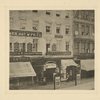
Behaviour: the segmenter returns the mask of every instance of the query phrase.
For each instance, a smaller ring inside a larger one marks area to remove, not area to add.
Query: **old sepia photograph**
[[[95,90],[95,63],[94,65],[95,57],[95,10],[91,9],[91,10],[86,9],[84,10],[80,9],[76,10],[38,10],[34,9],[36,10],[9,10],[9,90]]]

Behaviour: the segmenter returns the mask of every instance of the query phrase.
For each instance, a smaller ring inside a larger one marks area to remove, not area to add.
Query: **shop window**
[[[19,43],[15,42],[17,43],[14,43],[14,52],[19,52]]]
[[[27,46],[27,52],[32,52],[32,43],[28,43]]]

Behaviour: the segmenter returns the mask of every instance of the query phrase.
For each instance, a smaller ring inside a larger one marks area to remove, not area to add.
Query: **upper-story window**
[[[86,20],[90,20],[90,12],[88,11],[86,11],[86,16],[85,14]]]
[[[25,43],[19,43],[19,51],[21,52],[25,52]]]
[[[79,10],[75,10],[74,13],[74,18],[77,18],[78,20],[79,16]]]
[[[10,17],[10,27],[11,29],[14,25],[14,18],[12,17]]]
[[[14,43],[14,52],[19,52],[19,43],[15,42],[17,43]]]
[[[92,43],[92,53],[94,53],[94,47],[95,49],[94,43]]]
[[[90,53],[90,43],[86,43],[86,53]]]
[[[74,23],[74,29],[75,35],[79,35],[79,23]]]
[[[49,33],[51,29],[50,30],[51,27],[50,26],[46,26],[46,32]]]
[[[59,24],[57,24],[56,29],[56,33],[59,34],[61,30],[61,25]]]
[[[79,47],[80,42],[75,42],[75,47],[76,53],[79,53],[79,49],[80,45]]]
[[[52,24],[48,22],[46,24],[46,33],[51,33],[51,26]]]
[[[33,52],[36,52],[38,47],[38,39],[33,39]]]
[[[90,31],[90,29],[89,25],[86,25],[86,35],[89,35]]]
[[[66,51],[69,51],[69,42],[66,42]]]
[[[56,16],[59,17],[60,17],[60,12],[58,11],[56,11]]]
[[[27,46],[27,52],[32,52],[32,43],[28,43]]]
[[[82,18],[83,20],[87,18],[86,17],[85,10],[81,10],[80,13],[81,20]]]
[[[52,13],[50,11],[46,11],[46,15],[50,15]]]
[[[58,17],[60,17],[60,14],[58,13],[55,15]]]
[[[85,53],[85,42],[82,42],[81,45],[81,53]]]
[[[66,15],[65,18],[69,18],[69,15]]]
[[[26,27],[26,18],[20,18],[20,29],[25,29]]]
[[[81,25],[81,35],[84,35],[85,33],[85,25]]]
[[[69,26],[66,26],[65,30],[65,34],[69,34]]]
[[[55,42],[52,46],[52,51],[56,51],[57,48]]]
[[[95,28],[93,24],[91,27],[92,36],[93,35],[94,37]]]
[[[32,10],[32,12],[37,13],[39,11],[37,10]]]
[[[12,51],[12,43],[10,43],[10,51]]]
[[[35,31],[39,30],[38,29],[38,23],[40,22],[36,21],[33,21],[32,25],[32,29]]]
[[[69,13],[68,11],[65,15],[65,18],[69,18]]]
[[[59,35],[60,31],[60,27],[56,27],[56,33],[58,33]]]

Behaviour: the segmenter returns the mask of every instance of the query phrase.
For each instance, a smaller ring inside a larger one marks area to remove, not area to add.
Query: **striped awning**
[[[11,62],[10,65],[10,78],[17,77],[23,77],[32,76],[36,76],[36,74],[30,62]]]
[[[64,69],[65,69],[69,66],[74,66],[78,67],[78,66],[74,61],[73,59],[69,59],[65,60],[61,60],[61,64],[63,68]]]
[[[81,60],[81,69],[84,70],[88,71],[93,70],[94,70],[94,61],[95,60],[91,59],[86,60],[88,59],[84,60]]]

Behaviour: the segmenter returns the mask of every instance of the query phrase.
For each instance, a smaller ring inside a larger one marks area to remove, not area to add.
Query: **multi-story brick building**
[[[10,13],[10,60],[11,62],[16,61],[24,61],[39,62],[39,64],[43,64],[42,63],[41,59],[45,61],[49,60],[53,60],[57,61],[57,63],[60,69],[64,69],[65,71],[66,66],[72,64],[74,65],[75,62],[71,61],[70,63],[69,59],[72,60],[76,57],[81,59],[82,58],[93,58],[94,52],[94,13],[91,9],[91,11],[80,10],[76,11],[72,10],[11,10]]]

